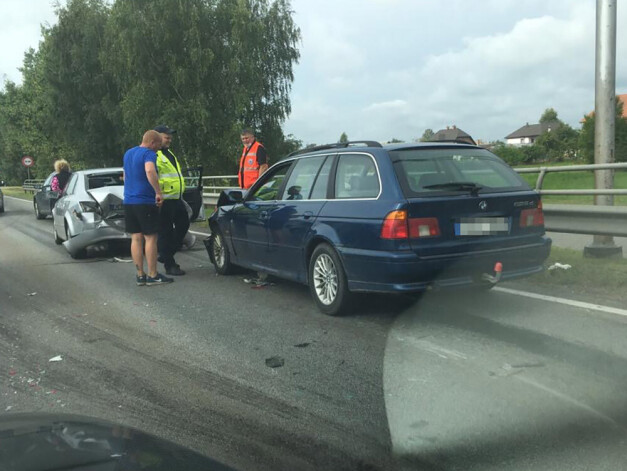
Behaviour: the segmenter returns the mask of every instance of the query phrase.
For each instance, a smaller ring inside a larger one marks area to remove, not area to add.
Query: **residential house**
[[[621,95],[617,95],[616,97],[621,103],[622,101],[623,107],[622,118],[623,118],[627,119],[627,94],[623,94]],[[594,111],[592,111],[585,116],[592,116],[594,115]],[[583,123],[585,121],[585,117],[580,120],[580,123]]]
[[[555,129],[561,125],[559,121],[544,122],[546,123],[530,124],[528,123],[505,137],[507,145],[519,146],[532,145],[538,137],[544,133]]]
[[[470,144],[476,145],[476,143],[472,137],[468,134],[454,125],[452,126],[448,126],[444,129],[440,130],[434,134],[430,141],[435,142],[464,142]]]

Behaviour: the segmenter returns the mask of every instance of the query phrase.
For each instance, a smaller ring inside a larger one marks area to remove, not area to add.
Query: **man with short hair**
[[[179,162],[170,148],[172,136],[176,131],[165,125],[159,125],[154,128],[160,135],[162,139],[162,146],[157,152],[157,167],[159,175],[159,183],[163,196],[163,204],[161,208],[158,244],[159,260],[163,263],[167,275],[180,276],[186,274],[176,262],[174,258],[175,253],[182,247],[183,241],[190,227],[190,221],[186,206],[183,200],[183,194],[185,190],[185,183]]]
[[[244,146],[239,166],[238,179],[240,188],[245,189],[250,188],[255,181],[268,169],[268,159],[266,151],[263,145],[256,140],[253,131],[246,127],[241,134],[241,140]]]
[[[173,279],[158,273],[157,268],[157,237],[159,226],[159,208],[162,204],[163,199],[158,177],[156,163],[156,150],[161,149],[162,141],[160,134],[152,129],[144,133],[141,145],[129,149],[124,156],[124,202],[126,231],[131,234],[131,254],[137,270],[136,283],[139,287],[145,285],[149,286],[173,282]],[[144,270],[144,252],[148,269],[147,274]]]

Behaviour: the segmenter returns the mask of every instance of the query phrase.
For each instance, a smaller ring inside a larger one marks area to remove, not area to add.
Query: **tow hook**
[[[487,273],[483,273],[481,278],[483,279],[481,280],[488,282],[492,284],[496,284],[500,281],[502,273],[503,266],[501,262],[497,262],[496,264],[495,262],[494,270],[495,274],[491,275]]]

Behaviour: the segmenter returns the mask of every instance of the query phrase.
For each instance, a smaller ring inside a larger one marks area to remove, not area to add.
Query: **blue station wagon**
[[[216,210],[209,220],[212,235],[208,245],[209,255],[219,274],[230,274],[235,266],[245,267],[309,285],[314,300],[322,312],[335,316],[348,310],[352,294],[359,292],[403,293],[418,292],[430,288],[476,285],[481,288],[490,288],[499,280],[525,276],[540,272],[550,251],[551,240],[545,236],[541,197],[507,164],[489,151],[475,145],[452,143],[420,143],[385,145],[368,141],[357,143],[333,144],[297,152],[272,166],[248,191],[228,190],[221,194]]]

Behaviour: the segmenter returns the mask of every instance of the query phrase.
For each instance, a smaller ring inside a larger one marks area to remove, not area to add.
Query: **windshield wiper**
[[[425,189],[438,189],[458,191],[469,191],[472,196],[477,196],[479,191],[485,187],[472,182],[448,182],[446,183],[441,183],[428,185],[423,187]]]

